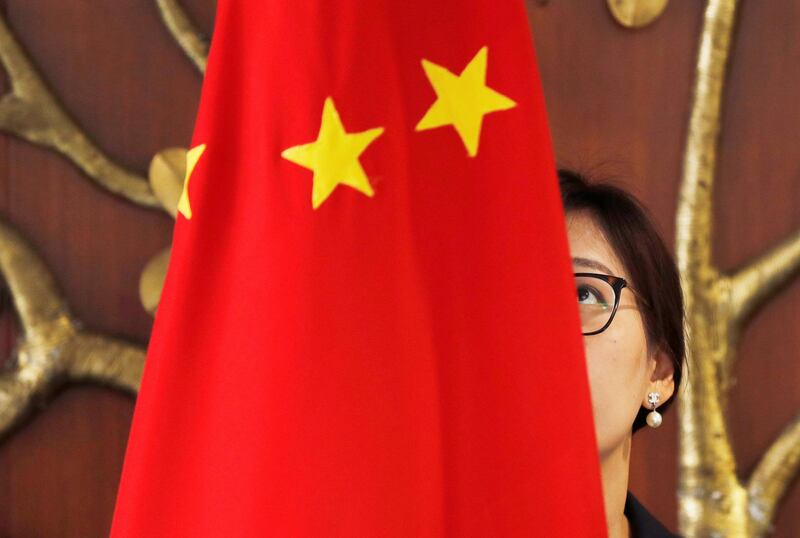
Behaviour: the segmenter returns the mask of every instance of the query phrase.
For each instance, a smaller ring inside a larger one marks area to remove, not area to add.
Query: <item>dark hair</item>
[[[559,169],[558,174],[564,212],[583,210],[590,212],[627,271],[632,285],[648,305],[640,304],[649,349],[662,349],[672,360],[674,367],[675,392],[672,397],[658,407],[659,412],[663,412],[669,408],[680,385],[685,356],[684,309],[679,273],[673,258],[651,220],[648,213],[635,197],[619,187],[606,183],[591,183],[581,174],[565,169]],[[633,424],[634,432],[645,425],[648,411],[642,406]]]

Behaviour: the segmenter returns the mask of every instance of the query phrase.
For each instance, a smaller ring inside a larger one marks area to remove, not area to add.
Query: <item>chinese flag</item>
[[[172,256],[135,411],[111,533],[114,538],[171,537],[593,537],[606,535],[589,393],[564,224],[542,96],[524,5],[521,0],[219,0],[215,31],[175,229]]]

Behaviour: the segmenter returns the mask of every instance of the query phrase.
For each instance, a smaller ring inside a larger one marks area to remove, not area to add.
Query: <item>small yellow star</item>
[[[507,97],[486,86],[486,76],[488,48],[484,45],[458,76],[445,68],[424,59],[422,65],[428,79],[437,95],[437,99],[416,126],[416,132],[448,125],[453,125],[464,144],[470,157],[477,155],[483,118],[486,114],[515,107],[516,103]]]
[[[188,191],[188,187],[191,176],[199,160],[206,148],[206,144],[201,144],[189,150],[186,156],[186,169],[182,193],[178,205],[178,211],[187,219],[192,219],[192,214]]]
[[[372,142],[383,133],[384,129],[380,127],[357,133],[346,132],[332,98],[327,97],[324,104],[318,138],[313,142],[288,148],[280,154],[283,158],[313,171],[312,206],[315,210],[327,199],[339,184],[347,185],[368,196],[373,196],[374,192],[360,163],[359,157]]]

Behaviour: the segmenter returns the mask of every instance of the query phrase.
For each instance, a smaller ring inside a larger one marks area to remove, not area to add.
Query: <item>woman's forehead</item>
[[[607,240],[602,230],[591,215],[585,211],[572,211],[566,214],[566,219],[570,249],[573,265],[577,269],[614,275],[628,278],[622,264],[611,245]]]

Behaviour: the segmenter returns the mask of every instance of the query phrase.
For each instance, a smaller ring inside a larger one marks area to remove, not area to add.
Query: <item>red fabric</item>
[[[193,143],[207,145],[188,186],[193,218],[177,217],[170,268],[155,323],[127,450],[111,535],[115,537],[503,537],[604,536],[605,526],[590,401],[564,225],[542,95],[523,2],[515,0],[305,0],[299,1],[221,0]],[[478,155],[470,158],[452,125],[416,133],[414,128],[437,97],[420,64],[423,57],[458,74],[484,45],[489,47],[486,85],[516,101],[517,107],[484,116]],[[312,172],[281,157],[284,149],[316,140],[324,102],[330,95],[348,133],[384,126],[385,130],[359,157],[375,193],[372,198],[341,184],[316,211],[311,206]]]

